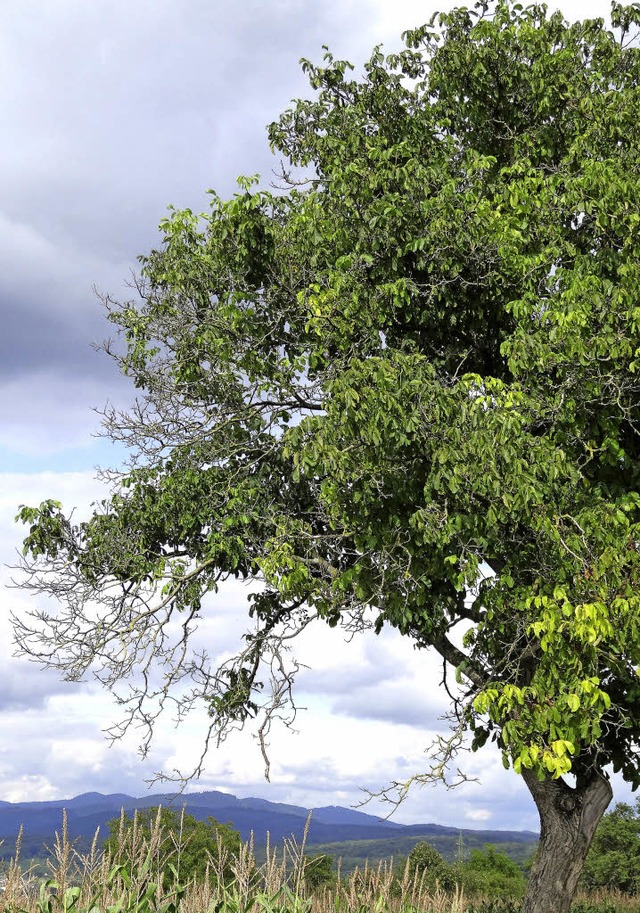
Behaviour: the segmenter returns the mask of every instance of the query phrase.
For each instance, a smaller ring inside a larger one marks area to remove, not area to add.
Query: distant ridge
[[[271,801],[255,797],[241,798],[217,790],[183,794],[162,793],[135,797],[119,793],[105,795],[95,792],[88,792],[67,800],[11,803],[0,800],[0,838],[5,841],[5,850],[13,844],[21,826],[29,846],[50,844],[56,830],[61,830],[62,810],[66,809],[68,831],[71,838],[92,838],[97,828],[106,837],[108,820],[119,817],[122,808],[130,816],[134,810],[160,805],[185,810],[199,820],[205,820],[211,816],[222,822],[230,822],[246,840],[253,833],[256,844],[264,844],[268,832],[272,842],[292,837],[301,839],[310,810],[305,807]],[[432,824],[404,825],[341,806],[326,806],[313,809],[308,837],[309,844],[320,844],[402,837],[430,836],[442,838],[468,834],[481,841],[496,843],[530,843],[538,838],[533,832],[501,831],[474,831]]]

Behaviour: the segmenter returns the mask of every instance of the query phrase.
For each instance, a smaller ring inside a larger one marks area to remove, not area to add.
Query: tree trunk
[[[572,787],[560,779],[539,781],[532,772],[523,770],[523,777],[533,797],[539,812],[541,829],[539,846],[532,869],[522,913],[569,913],[580,875],[597,826],[612,798],[612,791],[609,781],[595,771]]]

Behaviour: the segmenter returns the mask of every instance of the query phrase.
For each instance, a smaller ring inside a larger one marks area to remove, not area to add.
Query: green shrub
[[[332,856],[325,854],[318,854],[304,857],[303,879],[306,889],[311,892],[316,891],[324,887],[334,886],[337,880],[337,876],[333,868],[334,860]]]
[[[581,899],[573,904],[571,908],[571,913],[622,913],[622,908],[614,902],[609,900],[596,900],[596,901]],[[625,907],[625,913],[628,913],[628,908]]]
[[[486,900],[469,905],[466,909],[466,913],[521,913],[521,902],[513,898],[502,898],[496,899]]]

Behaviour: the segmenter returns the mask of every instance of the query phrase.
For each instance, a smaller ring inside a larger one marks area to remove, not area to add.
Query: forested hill
[[[68,800],[14,803],[0,802],[0,838],[6,842],[2,850],[10,850],[22,825],[24,829],[23,849],[35,851],[45,843],[50,843],[55,831],[61,829],[63,810],[67,812],[67,824],[70,838],[93,837],[97,827],[105,837],[107,821],[120,815],[121,808],[129,815],[135,810],[159,805],[182,808],[201,821],[211,816],[222,822],[230,822],[246,840],[252,832],[257,845],[264,843],[268,831],[272,842],[292,835],[301,840],[310,809],[304,807],[271,802],[260,798],[238,798],[233,795],[216,791],[177,795],[169,793],[148,795],[137,798],[122,794],[87,793]],[[440,842],[457,840],[460,834],[476,846],[484,843],[531,845],[538,837],[530,832],[464,830],[432,824],[404,825],[347,808],[329,806],[313,809],[308,837],[309,844],[331,844],[347,841],[385,841],[421,837]]]

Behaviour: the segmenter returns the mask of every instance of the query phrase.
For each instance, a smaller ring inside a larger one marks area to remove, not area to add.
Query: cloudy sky
[[[123,299],[135,258],[156,243],[156,227],[168,204],[204,209],[207,188],[232,194],[237,174],[260,172],[268,180],[272,167],[264,128],[293,98],[307,91],[298,61],[303,56],[318,60],[326,43],[337,55],[361,64],[374,44],[397,49],[401,31],[421,23],[447,3],[431,0],[145,0],[2,0],[0,7],[0,131],[4,138],[0,176],[0,549],[2,564],[11,563],[21,535],[13,521],[18,505],[53,497],[82,512],[100,493],[93,467],[117,462],[121,455],[93,436],[99,424],[93,408],[125,400],[128,393],[109,361],[91,346],[109,332],[92,286]],[[439,718],[446,709],[437,662],[390,633],[345,644],[340,633],[326,628],[299,643],[299,658],[311,668],[300,677],[298,734],[281,733],[272,737],[272,783],[264,782],[260,754],[250,735],[243,734],[211,755],[199,787],[310,805],[357,803],[363,788],[376,789],[425,767],[424,749],[443,724]],[[157,769],[186,768],[195,758],[203,720],[195,720],[177,731],[169,722],[159,731],[152,755],[142,763],[134,740],[111,747],[101,732],[117,715],[108,698],[91,684],[71,685],[14,657],[8,615],[30,607],[24,592],[3,588],[0,628],[0,799],[12,801],[63,798],[87,791],[145,793],[147,780]],[[461,760],[467,773],[480,779],[454,792],[430,788],[413,792],[395,818],[400,821],[431,821],[454,825],[536,829],[536,812],[519,778],[503,770],[498,756],[485,751]],[[214,655],[232,649],[243,629],[246,593],[239,585],[227,587],[212,604],[201,635]],[[568,0],[561,6],[568,17],[608,14],[605,0]],[[626,799],[626,789],[618,783],[615,795]]]

